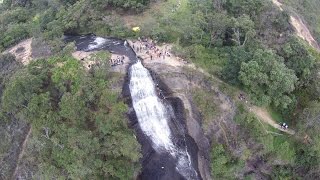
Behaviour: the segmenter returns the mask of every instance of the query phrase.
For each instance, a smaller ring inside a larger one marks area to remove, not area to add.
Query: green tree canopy
[[[287,68],[283,62],[283,59],[275,54],[269,50],[262,50],[260,49],[255,52],[252,59],[247,62],[243,62],[241,65],[241,69],[239,74],[239,78],[245,87],[253,96],[256,102],[267,105],[272,103],[276,106],[279,106],[283,108],[287,108],[289,104],[294,102],[290,94],[294,91],[296,83],[298,79],[295,75],[293,70]]]
[[[86,72],[81,66],[78,60],[66,55],[62,57],[54,57],[47,60],[42,59],[31,63],[28,66],[11,78],[4,92],[1,110],[3,114],[11,114],[17,118],[22,119],[30,123],[33,129],[33,134],[38,140],[42,148],[37,148],[39,168],[37,176],[51,179],[53,178],[88,179],[92,178],[123,179],[131,179],[140,167],[138,162],[141,157],[140,150],[140,146],[137,141],[132,130],[127,127],[128,122],[126,117],[127,107],[119,98],[119,94],[113,90],[108,84],[112,76],[107,69],[110,66],[94,66],[93,72]],[[108,54],[97,54],[95,60],[103,65]]]
[[[315,62],[315,57],[310,53],[308,48],[303,41],[297,38],[292,38],[283,48],[283,56],[285,59],[285,63],[287,67],[294,70],[296,75],[299,79],[299,85],[302,86],[308,84],[308,83],[311,73],[313,67]]]

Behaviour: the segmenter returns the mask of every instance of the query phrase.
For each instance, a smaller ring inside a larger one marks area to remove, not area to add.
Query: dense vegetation
[[[0,52],[27,37],[34,37],[48,43],[57,54],[53,57],[38,60],[23,68],[10,56],[0,56],[0,66],[1,124],[10,123],[13,117],[32,124],[36,148],[32,152],[38,155],[32,163],[42,165],[37,168],[37,176],[45,178],[65,176],[72,179],[103,178],[130,179],[139,167],[139,146],[133,136],[133,132],[128,129],[125,116],[126,106],[110,85],[116,76],[110,73],[105,62],[88,72],[84,71],[79,63],[63,50],[64,44],[61,37],[66,33],[93,33],[103,36],[109,35],[123,37],[149,36],[161,42],[174,42],[174,53],[194,63],[233,86],[245,90],[254,104],[267,107],[295,128],[297,138],[282,136],[275,136],[267,132],[250,112],[248,112],[240,102],[235,120],[254,142],[262,144],[263,148],[258,151],[249,148],[246,155],[239,157],[234,156],[227,147],[214,141],[211,153],[213,174],[214,178],[229,179],[240,173],[249,155],[259,155],[274,168],[269,176],[275,179],[289,179],[302,178],[315,179],[320,177],[320,137],[318,133],[320,126],[319,122],[320,108],[320,55],[302,40],[294,36],[289,21],[288,11],[280,12],[270,1],[260,0],[199,0],[160,1],[161,8],[151,9],[149,0],[95,0],[91,1],[79,0],[5,0],[0,6]],[[294,1],[284,1],[300,12],[310,24],[313,32],[319,41],[318,1],[314,0]],[[208,100],[202,98],[211,96],[199,90],[193,97],[200,108],[205,123],[216,113]],[[134,33],[126,27],[120,14],[130,11],[137,13],[145,9],[147,18],[137,19],[134,23],[142,28],[140,33]],[[1,148],[1,158],[7,149]],[[1,146],[5,147],[6,141],[1,141]]]
[[[27,37],[37,37],[41,36],[53,46],[59,50],[63,44],[61,38],[64,33],[93,33],[104,36],[111,35],[123,37],[130,33],[130,31],[124,27],[121,21],[117,15],[111,15],[111,11],[105,11],[110,7],[124,8],[125,10],[140,11],[147,6],[150,0],[127,0],[123,1],[117,0],[96,0],[92,1],[78,0],[57,0],[53,1],[41,0],[6,0],[0,7],[1,14],[0,19],[0,32],[3,36],[0,40],[0,51],[10,46]]]
[[[17,70],[22,66],[21,63],[20,63],[16,61],[14,56],[9,54],[5,54],[7,55],[1,55],[0,58],[0,70],[1,68],[0,75],[0,97],[2,96],[3,90],[5,87],[5,82],[9,81],[10,78],[15,72]],[[1,99],[0,102],[1,104]]]
[[[289,15],[276,9],[272,3],[267,1],[252,1],[248,0],[236,1],[231,0],[225,1],[202,1],[200,2],[191,0],[189,1],[181,1],[181,5],[172,9],[172,5],[168,4],[162,11],[156,13],[156,18],[144,22],[140,22],[143,29],[141,34],[151,36],[161,41],[167,41],[176,42],[176,54],[194,62],[207,70],[213,74],[220,76],[228,82],[239,86],[246,89],[256,104],[268,106],[269,105],[276,107],[281,113],[289,113],[288,111],[293,111],[298,104],[297,100],[302,92],[309,92],[317,83],[317,77],[311,75],[318,72],[319,55],[312,50],[306,43],[294,36],[289,23]],[[318,96],[314,96],[314,100],[318,100]],[[172,2],[173,6],[176,4]]]
[[[126,30],[117,16],[111,16],[110,12],[105,10],[110,6],[116,6],[127,10],[138,11],[142,10],[149,1],[144,0],[120,1],[104,1],[98,0],[94,1],[74,0],[69,1],[17,0],[5,0],[0,6],[0,31],[2,36],[0,40],[0,52],[25,38],[34,37],[37,48],[43,44],[48,44],[56,55],[47,59],[40,59],[23,68],[13,57],[8,55],[0,57],[1,76],[0,81],[0,92],[1,98],[0,103],[0,131],[2,136],[0,152],[0,157],[2,166],[0,172],[0,179],[9,179],[12,174],[12,167],[7,160],[14,159],[17,154],[9,154],[13,147],[19,147],[19,143],[13,137],[18,137],[19,131],[11,131],[17,121],[25,122],[32,125],[32,136],[27,152],[28,156],[27,161],[30,167],[35,167],[27,177],[32,178],[48,179],[55,178],[86,179],[90,178],[99,179],[129,179],[139,171],[140,147],[135,138],[132,131],[127,126],[127,120],[126,116],[127,108],[123,101],[119,97],[119,90],[114,89],[114,82],[121,88],[122,76],[108,72],[109,65],[106,61],[110,55],[98,54],[99,66],[92,67],[90,72],[85,71],[80,62],[70,57],[69,50],[74,48],[68,46],[63,49],[64,45],[62,38],[64,33],[95,33],[101,35],[111,35],[123,37],[130,31]]]
[[[180,6],[173,2],[158,12],[154,18],[140,23],[142,27],[142,33],[156,38],[161,41],[172,42],[176,44],[175,53],[180,56],[192,61],[212,74],[219,76],[229,83],[243,89],[250,95],[250,99],[257,105],[270,107],[286,122],[293,125],[298,135],[302,138],[309,138],[309,141],[286,138],[268,133],[270,129],[263,129],[255,117],[244,109],[240,108],[236,119],[246,131],[251,131],[250,135],[256,143],[260,143],[264,146],[264,150],[248,149],[250,155],[259,155],[273,165],[274,158],[280,161],[283,165],[276,165],[271,176],[276,179],[286,178],[307,177],[313,179],[320,176],[318,169],[320,164],[316,162],[320,155],[317,149],[319,138],[316,132],[318,128],[320,99],[319,88],[319,70],[320,56],[302,40],[293,35],[293,31],[289,23],[289,14],[279,11],[271,2],[262,0],[254,1],[249,0],[235,1],[231,0],[223,1],[182,1]],[[212,164],[213,176],[217,178],[231,178],[229,174],[239,175],[239,168],[243,167],[239,157],[229,158],[228,147],[224,146],[226,152],[221,153],[221,146],[215,143],[212,150]],[[208,119],[212,119],[213,108],[207,107],[209,94],[204,95],[197,91],[194,98],[202,113],[205,126]]]
[[[21,69],[11,77],[10,81],[5,84],[5,89],[3,93],[1,107],[2,121],[11,121],[12,117],[32,124],[33,139],[36,139],[32,153],[35,158],[29,163],[40,164],[36,176],[41,179],[68,177],[72,179],[85,178],[109,178],[130,179],[139,169],[140,147],[135,138],[132,131],[128,129],[126,115],[127,108],[123,101],[119,100],[119,91],[112,89],[110,85],[119,81],[116,74],[108,72],[109,65],[106,61],[107,55],[100,52],[95,59],[100,63],[92,68],[90,72],[85,71],[79,61],[68,56],[57,56],[47,59],[40,59]],[[4,57],[3,63],[10,64],[10,57]],[[4,155],[8,149],[4,149],[0,154]],[[10,67],[14,67],[15,62],[11,62]],[[3,138],[2,143],[7,140]]]

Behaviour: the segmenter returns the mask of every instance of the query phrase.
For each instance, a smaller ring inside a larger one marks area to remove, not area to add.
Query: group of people
[[[282,123],[280,123],[281,128],[284,129],[288,129],[288,125],[284,122]]]
[[[139,36],[138,41],[138,45],[135,43],[132,44],[132,47],[136,52],[141,53],[145,52],[150,58],[150,60],[152,60],[156,58],[161,58],[165,59],[165,57],[170,57],[171,55],[167,49],[167,45],[164,50],[162,50],[157,47],[156,46],[156,41],[150,40],[149,40],[146,38],[140,38]]]
[[[245,95],[242,93],[240,93],[238,97],[240,100],[244,100],[247,104],[248,102],[246,99]]]
[[[123,56],[119,57],[118,55],[116,59],[110,59],[109,62],[111,66],[121,65],[125,63],[124,62],[125,57]]]
[[[166,51],[162,51],[158,48],[154,47],[151,48],[146,51],[146,54],[150,55],[150,60],[152,60],[156,57],[160,59],[162,57],[164,60],[166,56],[170,57],[171,56],[169,52],[165,50]]]
[[[246,99],[244,94],[242,93],[240,93],[238,97],[240,100],[245,100]]]

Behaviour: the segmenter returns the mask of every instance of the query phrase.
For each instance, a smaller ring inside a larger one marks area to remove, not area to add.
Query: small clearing
[[[147,41],[149,42],[144,42],[128,40],[129,44],[135,52],[137,56],[142,58],[144,63],[156,63],[165,64],[170,66],[179,67],[185,66],[187,63],[186,61],[178,57],[175,57],[171,52],[172,45],[166,44],[165,44],[161,46],[155,46],[157,50],[150,50],[144,49],[146,43],[152,44],[152,40]],[[161,54],[162,55],[158,56],[160,52]],[[142,50],[137,50],[138,48]]]
[[[281,127],[275,120],[273,120],[271,116],[265,108],[258,107],[254,106],[251,107],[251,112],[253,112],[259,119],[275,128],[283,132],[287,133],[291,135],[293,135],[295,134],[294,130],[290,129],[286,129],[286,130],[282,128]]]
[[[97,64],[97,62],[93,55],[99,51],[84,52],[86,51],[76,51],[72,53],[72,56],[76,59],[80,61],[85,69],[85,70],[89,71],[91,69],[92,65]],[[124,74],[126,73],[126,69],[130,62],[128,57],[126,56],[124,56],[123,64],[111,66],[111,70],[117,72]],[[107,62],[108,60],[110,65],[111,65],[113,61],[122,56],[123,55],[115,54],[111,54],[111,59],[106,59]]]
[[[25,65],[29,64],[32,59],[32,47],[31,49],[32,38],[31,38],[24,40],[19,43],[16,45],[12,47],[5,51],[3,52],[6,53],[10,53],[14,55],[18,61],[20,61]]]
[[[198,67],[193,63],[188,62],[185,60],[179,57],[175,56],[171,53],[172,51],[171,50],[173,45],[171,44],[164,44],[160,47],[159,45],[155,46],[158,50],[158,52],[162,52],[163,53],[168,52],[170,56],[165,56],[163,59],[163,56],[157,57],[157,53],[148,52],[142,48],[142,50],[138,51],[137,50],[138,47],[144,47],[144,44],[139,41],[135,40],[128,40],[128,42],[131,47],[135,52],[137,55],[143,59],[143,63],[150,63],[148,64],[157,63],[175,67],[187,67],[202,73],[205,75],[214,79],[220,83],[224,83],[224,82],[212,75],[207,72],[203,69],[199,67]],[[151,55],[153,56],[152,61],[151,59]],[[148,43],[150,43],[153,41],[149,40],[150,41],[152,41]]]
[[[88,70],[89,70],[92,65],[95,64],[95,61],[91,60],[91,54],[96,53],[93,51],[89,52],[81,51],[76,51],[72,53],[72,56],[76,59],[80,60],[87,71]]]
[[[134,14],[122,15],[122,17],[123,21],[128,28],[131,28],[137,26],[142,26],[147,27],[148,23],[153,23],[155,22],[154,18],[159,16],[160,14],[164,15],[167,14],[176,13],[178,9],[180,10],[184,8],[187,4],[189,0],[158,0],[153,2],[152,2],[148,8],[140,14]]]
[[[140,26],[142,22],[152,21],[152,15],[154,12],[158,12],[162,9],[159,8],[163,6],[165,2],[161,2],[157,1],[155,2],[150,4],[150,7],[141,13],[142,14],[124,15],[122,17],[123,21],[128,28],[131,28],[136,26]]]

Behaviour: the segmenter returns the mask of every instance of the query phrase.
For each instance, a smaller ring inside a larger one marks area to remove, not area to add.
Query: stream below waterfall
[[[146,179],[154,180],[161,179],[165,180],[174,179],[181,179],[194,180],[201,179],[198,168],[197,161],[197,147],[195,142],[188,134],[186,130],[183,114],[184,109],[182,102],[175,98],[169,98],[165,99],[159,96],[159,87],[161,90],[161,82],[155,82],[152,75],[149,70],[145,68],[141,62],[136,56],[134,51],[123,40],[115,38],[104,38],[91,35],[79,35],[65,36],[65,41],[70,42],[75,42],[77,50],[88,51],[106,50],[112,53],[128,56],[131,62],[128,69],[128,79],[124,85],[124,96],[128,96],[132,100],[127,104],[134,110],[129,115],[130,123],[136,131],[138,140],[142,147],[142,151],[143,157],[141,161],[142,169],[138,179]],[[162,93],[165,93],[165,88]]]

